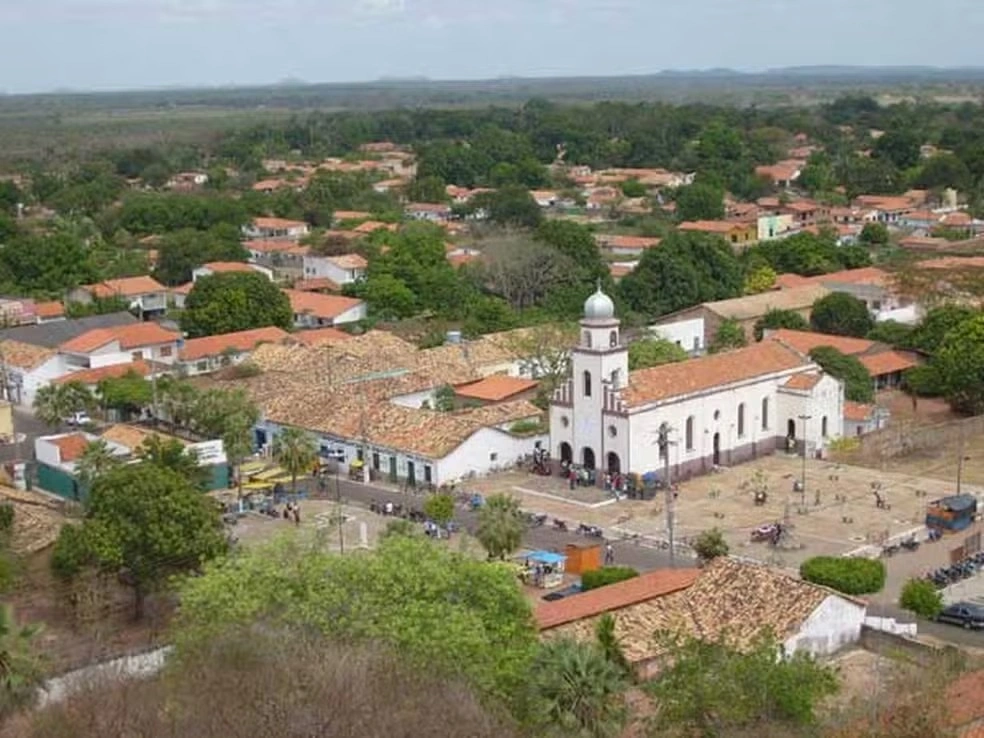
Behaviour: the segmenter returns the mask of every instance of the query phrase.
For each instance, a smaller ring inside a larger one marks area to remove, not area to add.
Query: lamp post
[[[807,421],[813,417],[808,414],[799,414],[798,419],[802,422],[803,444],[801,478],[801,506],[805,506],[806,488],[806,470],[807,448]]]
[[[669,548],[670,568],[674,568],[675,560],[674,535],[674,494],[670,478],[669,449],[671,442],[669,438],[672,428],[664,421],[657,430],[657,444],[664,463],[664,480],[666,488],[666,516]]]
[[[959,453],[957,469],[956,484],[956,493],[957,495],[961,494],[962,486],[962,480],[963,464],[965,460],[969,460],[970,457],[965,455],[965,446],[964,427],[961,423],[959,438]]]

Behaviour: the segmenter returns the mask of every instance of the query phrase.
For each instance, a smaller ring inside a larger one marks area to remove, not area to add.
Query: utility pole
[[[964,426],[961,420],[961,424],[959,428],[959,442],[958,449],[959,453],[958,460],[956,482],[956,494],[960,496],[962,488],[962,480],[963,464],[965,460],[965,456],[964,452],[965,446],[965,441]]]
[[[799,414],[798,419],[802,422],[803,442],[801,481],[801,507],[805,507],[806,489],[806,472],[807,450],[807,421],[813,417],[807,414]]]
[[[669,448],[671,444],[669,437],[672,430],[665,420],[658,428],[657,444],[664,463],[664,482],[666,490],[666,520],[669,546],[670,568],[675,567],[674,518],[674,493],[670,477]]]
[[[342,509],[339,475],[340,462],[336,456],[335,469],[335,483],[336,503],[337,507],[336,512],[339,537],[340,554],[344,554],[344,517]]]

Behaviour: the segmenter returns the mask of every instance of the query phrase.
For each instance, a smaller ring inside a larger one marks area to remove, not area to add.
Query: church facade
[[[572,377],[556,391],[550,406],[550,449],[554,459],[602,471],[629,473],[663,472],[665,462],[659,443],[661,428],[668,429],[668,443],[664,445],[673,479],[687,478],[721,466],[729,466],[790,447],[812,454],[843,433],[843,383],[823,373],[810,359],[777,340],[766,340],[744,348],[629,373],[628,347],[623,343],[612,300],[600,290],[586,300],[578,345],[572,349]]]

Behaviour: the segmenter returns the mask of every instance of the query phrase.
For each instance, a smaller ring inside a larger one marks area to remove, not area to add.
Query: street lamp
[[[961,494],[963,465],[964,461],[970,460],[971,457],[961,454],[958,460],[956,483],[956,493],[957,495]]]
[[[799,414],[798,419],[802,422],[803,444],[801,478],[801,506],[805,506],[806,488],[806,470],[807,448],[807,435],[806,431],[807,425],[807,421],[813,417],[807,414]]]
[[[666,515],[670,562],[670,568],[674,567],[675,554],[674,545],[674,494],[670,478],[669,445],[676,445],[669,440],[672,429],[664,420],[657,429],[657,443],[664,465],[664,480],[666,491]]]

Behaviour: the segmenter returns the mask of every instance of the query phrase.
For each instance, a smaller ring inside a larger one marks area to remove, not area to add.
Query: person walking
[[[605,566],[613,565],[615,560],[615,556],[613,546],[608,542],[605,547],[604,560]]]

